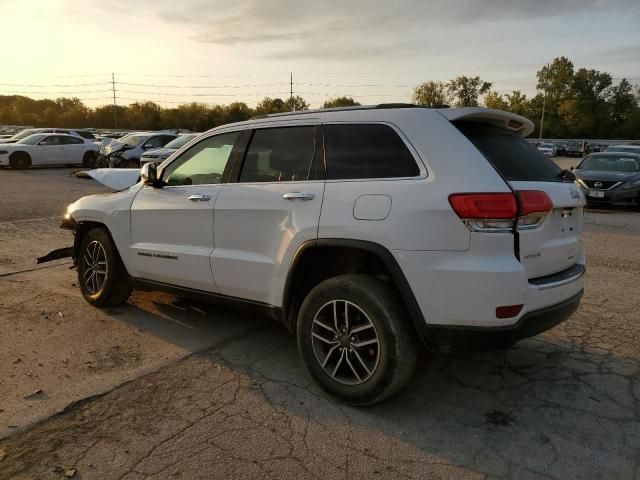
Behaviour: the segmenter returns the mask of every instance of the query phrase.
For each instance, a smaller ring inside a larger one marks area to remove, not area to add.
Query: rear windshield
[[[475,122],[461,121],[453,123],[478,149],[505,179],[511,181],[549,181],[560,182],[564,181],[560,174],[561,170],[553,161],[549,159],[533,144],[514,133],[491,125]]]

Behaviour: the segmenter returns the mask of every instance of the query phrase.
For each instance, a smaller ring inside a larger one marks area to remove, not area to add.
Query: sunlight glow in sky
[[[290,71],[294,76],[294,91],[317,107],[327,98],[348,94],[363,103],[409,101],[412,87],[426,80],[448,80],[460,74],[479,75],[502,93],[518,88],[530,95],[535,93],[535,72],[556,56],[567,55],[576,65],[610,72],[616,80],[625,77],[640,85],[640,3],[636,0],[481,0],[351,0],[299,1],[285,0],[184,0],[178,3],[173,0],[0,0],[2,63],[0,70],[0,94],[19,93],[38,98],[76,95],[90,105],[109,104],[111,73],[115,71],[119,103],[130,103],[134,100],[152,100],[164,105],[194,101],[223,104],[242,100],[252,105],[265,96],[288,97]]]

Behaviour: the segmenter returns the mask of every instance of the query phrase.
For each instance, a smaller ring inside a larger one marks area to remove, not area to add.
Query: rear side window
[[[476,122],[454,122],[455,126],[467,137],[505,179],[511,181],[553,181],[562,182],[563,180],[560,176],[561,169],[551,160],[545,157],[543,153],[539,151],[537,147],[525,139],[516,134],[494,126]]]
[[[255,131],[249,145],[238,182],[262,182],[303,181],[309,179],[315,150],[315,126],[304,126],[302,127],[293,127],[261,129]]]
[[[84,144],[84,141],[80,138],[75,137],[71,136],[66,136],[68,137],[60,137],[62,140],[62,144],[68,145],[75,144]]]
[[[327,179],[361,179],[411,177],[418,176],[420,171],[413,156],[397,133],[390,126],[379,124],[330,124],[325,126],[325,138],[327,173]]]

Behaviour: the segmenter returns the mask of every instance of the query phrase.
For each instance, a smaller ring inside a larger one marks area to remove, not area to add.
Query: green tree
[[[251,117],[253,113],[246,103],[242,102],[234,102],[224,107],[224,109],[221,123],[224,124],[243,121],[247,120]]]
[[[285,101],[285,111],[301,111],[309,109],[309,104],[300,96],[293,96]]]
[[[447,84],[447,91],[451,98],[455,100],[455,105],[458,107],[469,107],[478,106],[479,98],[490,90],[492,83],[484,81],[478,76],[473,77],[463,76],[459,76]]]
[[[344,96],[338,97],[325,101],[322,108],[333,108],[340,107],[357,106],[362,105],[351,97]]]
[[[619,83],[619,84],[611,88],[609,100],[610,114],[612,126],[616,131],[629,120],[632,115],[638,108],[638,102],[636,97],[633,92],[633,87],[625,77]]]
[[[448,104],[450,100],[447,87],[443,82],[435,81],[427,81],[414,88],[412,96],[412,101],[414,104],[430,106],[430,107]]]
[[[504,99],[502,95],[495,91],[490,91],[485,94],[484,99],[484,103],[485,107],[498,110],[509,111],[509,106],[508,102]]]
[[[265,97],[263,100],[258,103],[254,110],[255,115],[265,115],[275,113],[279,113],[284,112],[289,110],[286,104],[282,99],[278,98]]]
[[[525,94],[518,90],[513,90],[511,94],[506,94],[505,96],[508,103],[508,110],[513,113],[527,117],[530,112],[531,106]]]

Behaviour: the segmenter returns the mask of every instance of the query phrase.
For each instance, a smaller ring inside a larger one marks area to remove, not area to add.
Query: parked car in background
[[[537,146],[539,151],[543,153],[546,157],[551,158],[552,158],[557,155],[556,154],[556,148],[555,144],[551,143],[542,143]]]
[[[146,163],[153,163],[158,164],[166,160],[169,156],[195,138],[201,134],[199,133],[193,133],[189,134],[184,134],[179,136],[167,144],[162,148],[150,150],[143,153],[140,159],[140,165],[142,166]]]
[[[52,133],[76,136],[85,140],[92,141],[95,139],[94,135],[90,132],[86,130],[65,129],[53,128],[36,128],[32,129],[28,129],[24,130],[1,142],[5,144],[15,143],[33,134],[39,134]]]
[[[590,147],[589,142],[585,141],[572,141],[567,144],[565,156],[570,157],[576,157],[580,158],[590,153]]]
[[[0,143],[1,143],[5,140],[11,139],[14,135],[12,134],[0,134]]]
[[[591,152],[589,153],[605,152],[608,147],[608,145],[607,144],[599,143],[592,143],[591,146]]]
[[[636,153],[640,153],[640,145],[630,144],[623,144],[619,145],[616,145],[610,146],[604,151],[607,152],[619,152]]]
[[[553,142],[556,148],[556,155],[559,156],[565,156],[566,152],[567,144],[563,142]]]
[[[88,167],[94,167],[99,145],[85,140],[77,136],[65,134],[40,134],[31,135],[14,143],[0,145],[0,166],[9,166],[16,169],[23,169],[32,166],[73,164]]]
[[[294,332],[302,360],[312,376],[329,394],[349,404],[366,405],[384,400],[410,381],[417,361],[419,339],[433,349],[480,340],[481,345],[508,347],[519,340],[543,332],[567,318],[579,305],[585,281],[585,260],[581,238],[584,198],[578,187],[562,175],[561,169],[523,138],[535,129],[531,120],[507,112],[477,108],[432,109],[398,104],[290,113],[222,126],[201,135],[158,167],[147,163],[140,172],[143,181],[117,194],[85,196],[69,206],[62,227],[75,231],[73,257],[83,298],[97,308],[124,304],[134,288],[163,289],[220,299],[262,309]]]
[[[573,172],[589,203],[594,204],[604,204],[625,206],[632,205],[640,205],[640,149],[638,153],[618,152],[608,152],[594,153],[586,156]]]
[[[127,135],[121,138],[113,140],[100,148],[100,156],[97,163],[101,166],[112,168],[139,168],[141,155],[146,151],[163,147],[171,141],[178,137],[174,134],[159,132],[135,132]]]

